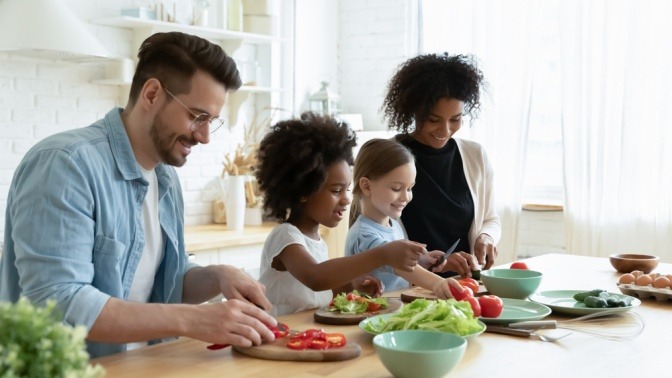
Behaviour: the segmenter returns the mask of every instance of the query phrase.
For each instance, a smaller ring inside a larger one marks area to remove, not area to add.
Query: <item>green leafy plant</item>
[[[104,369],[99,365],[93,366],[89,364],[89,356],[85,348],[86,329],[82,326],[72,327],[62,322],[54,301],[48,301],[45,307],[39,307],[32,305],[26,298],[22,298],[16,303],[0,302],[0,377],[99,377],[104,375]]]

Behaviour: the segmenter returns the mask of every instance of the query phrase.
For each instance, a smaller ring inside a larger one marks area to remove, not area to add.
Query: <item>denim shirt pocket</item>
[[[127,248],[124,244],[109,238],[103,235],[97,235],[95,239],[93,255],[94,275],[92,284],[101,291],[114,297],[123,298],[124,293],[122,281],[123,269],[123,257]]]

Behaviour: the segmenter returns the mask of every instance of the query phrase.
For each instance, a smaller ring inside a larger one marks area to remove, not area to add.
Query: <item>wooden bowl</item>
[[[654,270],[658,266],[659,260],[658,256],[639,254],[614,254],[609,257],[612,266],[620,273],[629,273],[636,270],[640,270],[644,273],[647,274]]]

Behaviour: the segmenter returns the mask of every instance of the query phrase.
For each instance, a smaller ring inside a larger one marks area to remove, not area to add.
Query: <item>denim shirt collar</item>
[[[114,157],[117,168],[125,180],[134,180],[139,179],[146,183],[134,154],[132,147],[121,116],[123,108],[114,108],[104,116],[104,126],[108,132],[112,154]],[[169,188],[175,185],[175,182],[167,171],[167,167],[163,164],[158,164],[155,169],[160,188],[160,197]]]

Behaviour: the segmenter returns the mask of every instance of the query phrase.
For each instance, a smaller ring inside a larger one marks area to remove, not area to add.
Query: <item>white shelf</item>
[[[159,31],[165,32],[176,31],[197,35],[207,39],[240,41],[244,43],[259,44],[267,44],[280,41],[280,38],[272,36],[242,32],[189,25],[163,21],[152,20],[126,16],[118,16],[91,20],[91,22],[96,24],[131,29],[150,29],[156,32]]]

